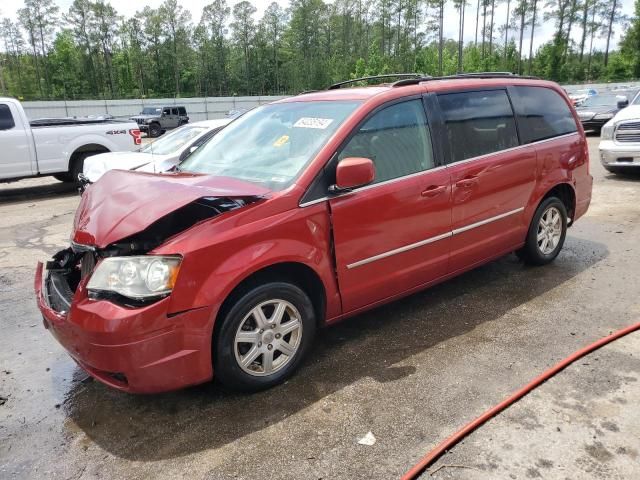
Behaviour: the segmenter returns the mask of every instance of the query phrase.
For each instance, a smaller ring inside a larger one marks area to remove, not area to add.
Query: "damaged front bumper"
[[[107,300],[95,300],[88,297],[86,285],[91,272],[71,272],[80,277],[76,285],[76,279],[56,267],[56,261],[65,250],[56,255],[53,262],[48,262],[49,269],[38,263],[34,284],[38,306],[43,316],[45,326],[80,366],[96,379],[116,389],[136,393],[152,393],[172,390],[209,381],[213,375],[211,359],[211,333],[210,329],[212,309],[208,307],[173,313],[169,313],[170,297],[165,298],[152,304],[134,308],[116,304]],[[92,268],[87,262],[80,261],[79,270]]]

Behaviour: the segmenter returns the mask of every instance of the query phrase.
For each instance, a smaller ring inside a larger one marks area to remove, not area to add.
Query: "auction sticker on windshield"
[[[302,117],[292,126],[302,128],[325,129],[333,122],[333,119],[322,118],[306,117]]]

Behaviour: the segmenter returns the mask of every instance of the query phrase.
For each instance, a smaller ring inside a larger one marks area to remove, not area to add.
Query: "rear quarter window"
[[[12,115],[11,111],[8,105],[0,104],[0,130],[7,130],[11,129],[15,127],[15,122]]]
[[[186,108],[184,107],[178,107],[179,114],[182,115],[186,115]]]
[[[443,115],[450,152],[450,162],[456,162],[492,153],[518,146],[519,144],[514,115],[509,99],[505,90],[478,91],[442,94],[438,95],[438,102]]]
[[[551,138],[562,135],[577,132],[576,122],[568,105],[562,96],[552,89],[543,87],[534,87],[516,86],[511,88],[514,94],[514,103],[522,140],[524,144]]]

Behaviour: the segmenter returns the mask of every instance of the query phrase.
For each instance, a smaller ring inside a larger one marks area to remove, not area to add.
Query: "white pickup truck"
[[[630,105],[620,111],[601,128],[601,141],[599,145],[600,160],[605,169],[613,173],[627,173],[633,171],[640,172],[640,92],[632,101]]]
[[[12,181],[24,178],[51,175],[61,181],[76,182],[78,174],[82,172],[84,159],[95,154],[113,151],[132,151],[141,145],[140,132],[136,123],[132,121],[121,121],[109,119],[78,119],[74,118],[46,119],[29,121],[19,101],[9,98],[0,98],[0,182]]]

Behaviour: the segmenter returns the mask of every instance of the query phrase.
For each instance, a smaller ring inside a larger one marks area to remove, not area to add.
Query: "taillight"
[[[129,134],[133,137],[135,146],[136,145],[141,145],[141,131],[138,129],[130,129],[129,132]]]

